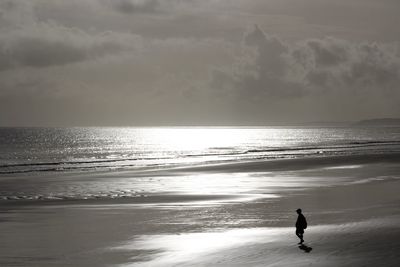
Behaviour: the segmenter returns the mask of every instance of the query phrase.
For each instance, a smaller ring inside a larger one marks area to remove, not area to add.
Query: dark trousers
[[[302,242],[303,240],[304,229],[300,228],[296,228],[296,234],[300,239]]]

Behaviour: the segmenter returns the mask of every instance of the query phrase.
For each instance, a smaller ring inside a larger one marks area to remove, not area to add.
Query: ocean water
[[[368,128],[338,128],[274,127],[252,128],[209,127],[205,128],[195,127],[185,128],[171,127],[169,128],[0,128],[0,201],[34,201],[49,200],[53,201],[118,199],[127,198],[136,203],[160,202],[160,196],[163,196],[163,205],[168,205],[168,196],[172,196],[181,204],[203,199],[216,202],[261,198],[273,198],[288,191],[317,186],[331,186],[345,183],[362,182],[366,179],[373,181],[377,178],[369,173],[364,180],[357,181],[350,175],[336,176],[337,169],[324,169],[325,174],[331,172],[333,176],[325,176],[285,172],[281,173],[268,172],[268,168],[255,172],[250,168],[238,173],[228,169],[223,172],[201,171],[185,172],[169,171],[165,169],[221,163],[226,162],[233,163],[284,158],[321,157],[335,155],[356,155],[379,154],[383,157],[388,154],[400,152],[400,127]],[[397,173],[379,174],[379,179],[393,178],[398,177]],[[359,168],[350,164],[346,167]],[[178,201],[180,195],[185,201]]]
[[[262,127],[258,128],[252,127],[154,127],[150,128],[0,128],[0,176],[25,173],[52,172],[68,172],[72,171],[85,172],[104,170],[149,169],[177,166],[200,165],[213,163],[245,161],[259,159],[289,158],[331,155],[348,155],[390,153],[400,152],[400,127]]]

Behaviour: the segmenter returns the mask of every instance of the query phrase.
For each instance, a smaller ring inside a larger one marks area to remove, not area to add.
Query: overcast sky
[[[311,121],[344,121],[383,117],[400,117],[400,1],[395,0],[112,0],[0,0],[0,126],[85,126],[186,125],[258,125],[287,124]]]

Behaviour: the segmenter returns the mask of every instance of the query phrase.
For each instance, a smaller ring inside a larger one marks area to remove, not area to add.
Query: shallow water
[[[144,169],[172,166],[193,165],[231,161],[240,161],[247,160],[302,157],[316,155],[349,155],[371,153],[387,153],[400,151],[400,127],[373,127],[369,128],[355,127],[342,127],[338,128],[330,127],[319,128],[313,127],[265,127],[261,128],[231,127],[190,127],[186,128],[178,127],[154,127],[152,128],[0,128],[0,175],[16,173],[86,171],[117,169]]]
[[[287,172],[284,176],[278,172],[269,173],[268,167],[258,164],[248,167],[240,166],[233,170],[228,169],[221,172],[199,170],[174,172],[174,168],[201,166],[219,163],[235,163],[274,159],[325,157],[340,155],[356,155],[379,154],[383,158],[388,155],[400,152],[400,127],[366,128],[271,128],[190,127],[192,128],[0,128],[0,200],[55,200],[145,198],[154,195],[217,195],[232,199],[232,196],[248,199],[263,197],[274,197],[284,191],[320,186],[332,185],[345,182],[347,177],[337,177],[330,179],[311,176],[301,177],[297,174],[290,176]],[[335,168],[357,168],[361,166],[350,162],[341,165],[325,166],[327,171],[335,172]],[[286,171],[286,165],[282,170]]]

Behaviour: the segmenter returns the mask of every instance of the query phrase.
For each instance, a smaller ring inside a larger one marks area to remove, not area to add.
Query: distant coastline
[[[400,118],[381,118],[377,119],[371,119],[359,121],[353,124],[353,125],[358,126],[400,126]]]
[[[368,119],[356,121],[322,121],[306,122],[295,125],[296,126],[309,126],[330,127],[340,127],[361,126],[400,126],[400,118],[377,118],[375,119]]]

